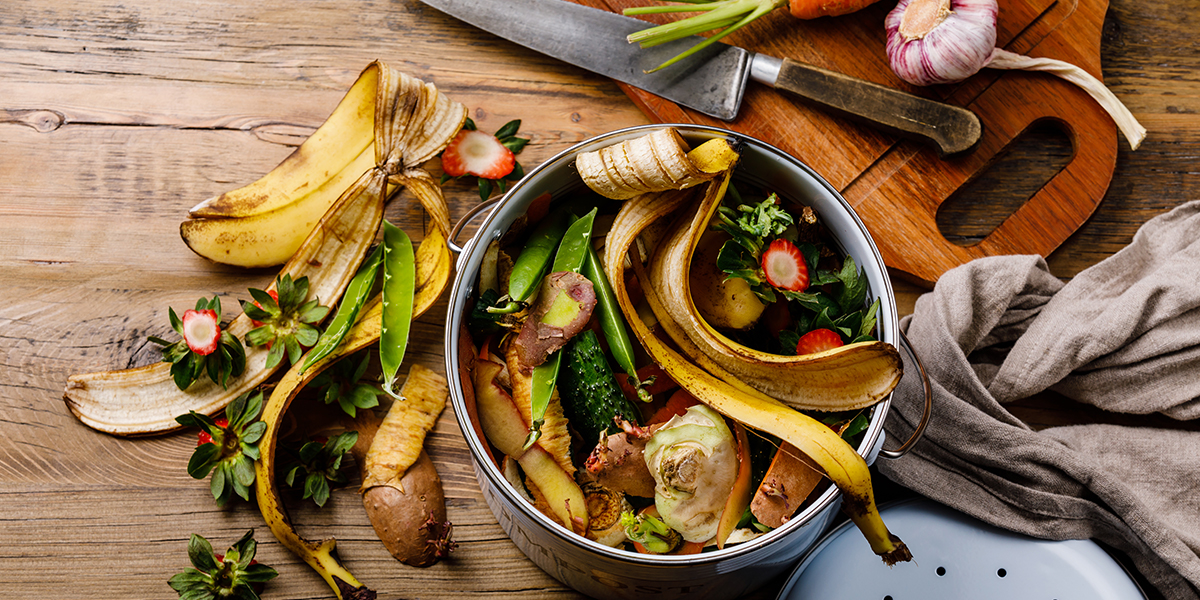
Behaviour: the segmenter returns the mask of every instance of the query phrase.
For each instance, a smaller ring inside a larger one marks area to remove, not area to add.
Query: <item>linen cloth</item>
[[[1168,599],[1200,599],[1200,431],[1107,425],[1064,426],[1035,431],[1007,411],[1003,405],[1049,389],[1108,411],[1139,414],[1162,413],[1183,421],[1200,417],[1200,202],[1189,202],[1144,224],[1127,247],[1063,284],[1037,255],[982,258],[947,272],[901,324],[928,373],[934,390],[932,418],[923,438],[905,458],[875,462],[880,473],[901,485],[995,526],[1044,539],[1096,539],[1128,555],[1137,569]],[[920,378],[906,375],[897,390],[885,428],[892,439],[908,439],[923,410],[924,395]],[[917,372],[906,356],[906,373]]]

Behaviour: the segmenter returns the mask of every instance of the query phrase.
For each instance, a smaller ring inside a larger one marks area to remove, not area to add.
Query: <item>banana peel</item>
[[[855,343],[820,353],[800,356],[783,356],[760,351],[735,342],[717,331],[701,316],[694,303],[688,275],[696,248],[723,199],[728,179],[718,184],[712,184],[689,220],[682,221],[670,236],[657,247],[651,259],[650,277],[671,320],[679,325],[693,344],[713,361],[743,382],[800,410],[839,411],[856,410],[876,404],[888,395],[898,383],[902,374],[902,364],[895,346],[881,341]]]
[[[415,253],[415,280],[413,320],[425,313],[443,292],[449,280],[450,260],[446,234],[449,230],[448,213],[444,198],[430,175],[418,166],[449,141],[449,137],[433,144],[423,136],[446,130],[446,123],[455,123],[456,132],[466,117],[466,107],[446,100],[430,85],[383,66],[379,72],[374,123],[377,166],[362,176],[368,183],[350,191],[374,198],[381,212],[389,182],[408,185],[428,211],[433,225]],[[303,363],[293,365],[276,386],[264,407],[262,421],[267,425],[260,444],[260,460],[255,464],[257,478],[256,495],[262,516],[281,543],[311,566],[342,600],[374,599],[374,592],[360,583],[334,557],[336,542],[332,539],[316,542],[303,539],[288,519],[276,483],[275,462],[281,418],[301,389],[336,360],[378,341],[382,330],[383,303],[381,294],[370,301],[343,342],[330,354],[302,371]]]
[[[360,80],[376,83],[370,94],[386,99],[370,103],[385,112],[369,121],[381,129],[375,166],[359,174],[349,189],[345,190],[280,271],[294,278],[309,277],[311,294],[329,305],[338,300],[366,254],[382,219],[384,202],[391,185],[406,185],[427,211],[433,226],[416,249],[416,286],[413,314],[421,314],[441,296],[449,281],[451,262],[446,240],[450,229],[448,207],[434,178],[419,166],[446,145],[466,118],[466,108],[437,92],[435,87],[394,70],[378,60],[366,69]],[[173,418],[192,410],[210,415],[220,411],[233,399],[264,382],[278,370],[266,368],[266,348],[246,348],[247,364],[244,374],[230,381],[225,389],[203,378],[184,391],[179,391],[170,375],[170,364],[161,362],[134,369],[71,375],[64,394],[65,403],[82,422],[99,431],[122,436],[148,435],[180,428]],[[243,313],[226,326],[230,333],[240,339],[254,326]],[[381,320],[378,311],[373,316],[376,339]],[[403,123],[391,122],[400,108],[399,118]]]
[[[364,70],[331,115],[296,151],[258,181],[197,204],[180,226],[181,237],[193,252],[219,263],[252,268],[279,265],[292,256],[319,219],[354,181],[371,168],[390,160],[396,163],[389,169],[388,196],[403,185],[415,191],[445,237],[450,229],[445,204],[429,200],[429,187],[437,184],[419,165],[436,156],[449,142],[465,122],[466,109],[442,94],[434,86],[396,72],[377,60]],[[404,87],[402,94],[384,97],[380,90]],[[396,117],[387,123],[375,122],[384,113]],[[399,149],[391,159],[385,149]],[[377,105],[387,104],[386,110],[376,110]]]
[[[576,170],[587,186],[599,194],[611,199],[624,200],[646,193],[690,188],[710,180],[727,170],[737,160],[737,154],[728,141],[721,138],[710,140],[689,153],[686,143],[675,128],[663,128],[643,136],[594,151],[581,153],[576,158]]]
[[[888,564],[911,560],[911,554],[901,540],[886,529],[875,504],[869,469],[864,459],[838,435],[821,423],[766,394],[743,383],[701,351],[672,318],[659,295],[661,290],[648,277],[635,253],[630,256],[647,300],[663,328],[678,346],[678,351],[656,336],[638,315],[625,284],[625,261],[641,232],[686,204],[688,198],[685,192],[669,191],[638,196],[623,204],[609,233],[604,266],[617,298],[631,328],[651,358],[673,379],[700,400],[725,415],[749,427],[772,434],[795,446],[814,461],[843,493],[843,509],[867,539],[873,551]],[[727,185],[727,180],[709,185],[716,186]],[[709,194],[721,193],[710,189]]]

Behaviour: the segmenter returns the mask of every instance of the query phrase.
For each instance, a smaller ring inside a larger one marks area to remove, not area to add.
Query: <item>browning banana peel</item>
[[[686,201],[676,191],[660,194],[645,194],[626,203],[616,218],[607,241],[609,247],[605,255],[605,268],[620,304],[632,329],[651,357],[678,383],[699,399],[723,414],[748,426],[777,436],[797,447],[819,465],[844,494],[843,508],[869,541],[873,550],[889,564],[912,558],[903,542],[888,532],[875,505],[869,470],[865,460],[834,432],[819,422],[752,388],[718,377],[713,373],[726,373],[720,366],[704,360],[706,356],[683,334],[665,311],[655,286],[647,279],[639,261],[633,260],[645,294],[661,324],[675,339],[685,354],[680,354],[657,337],[638,316],[625,286],[624,259],[642,231]]]

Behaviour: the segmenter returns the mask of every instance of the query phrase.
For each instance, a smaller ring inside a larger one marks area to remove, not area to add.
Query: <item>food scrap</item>
[[[737,147],[718,137],[690,150],[676,130],[667,128],[576,157],[575,167],[589,190],[550,203],[547,216],[531,226],[520,221],[501,240],[498,254],[519,257],[509,274],[480,272],[479,296],[466,325],[473,362],[468,412],[476,413],[490,452],[517,493],[566,529],[619,548],[652,553],[696,553],[749,540],[782,524],[831,482],[843,490],[848,511],[886,562],[909,559],[906,547],[885,529],[875,508],[867,464],[853,449],[864,429],[846,427],[846,439],[813,415],[848,423],[888,394],[899,379],[900,363],[894,347],[874,339],[878,301],[869,301],[865,278],[851,257],[839,251],[811,208],[740,182],[735,189]],[[783,447],[811,464],[818,483],[807,489],[780,465],[767,483],[762,478]],[[755,493],[785,486],[793,490],[783,511],[763,515],[775,525],[764,525],[751,507]],[[731,284],[741,286],[733,307],[724,298],[694,303],[692,289],[720,289]],[[563,291],[588,286],[596,306],[585,311]],[[824,333],[798,341],[815,330],[834,334],[817,354],[796,355]],[[542,437],[522,439],[522,429],[540,423]],[[503,312],[509,320],[503,327],[485,316]],[[587,238],[572,238],[572,228],[593,231]],[[574,510],[586,497],[587,515]],[[619,505],[620,526],[609,518]],[[583,273],[569,285],[553,283]],[[542,327],[549,314],[558,328]],[[571,255],[570,270],[558,260]],[[588,240],[580,254],[577,239]]]

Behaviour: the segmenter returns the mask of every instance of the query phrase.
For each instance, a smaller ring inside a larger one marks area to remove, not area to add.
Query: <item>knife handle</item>
[[[774,86],[793,93],[837,112],[846,117],[904,137],[936,145],[941,156],[956,154],[970,150],[981,137],[981,123],[974,113],[964,108],[924,98],[843,74],[783,58]]]

